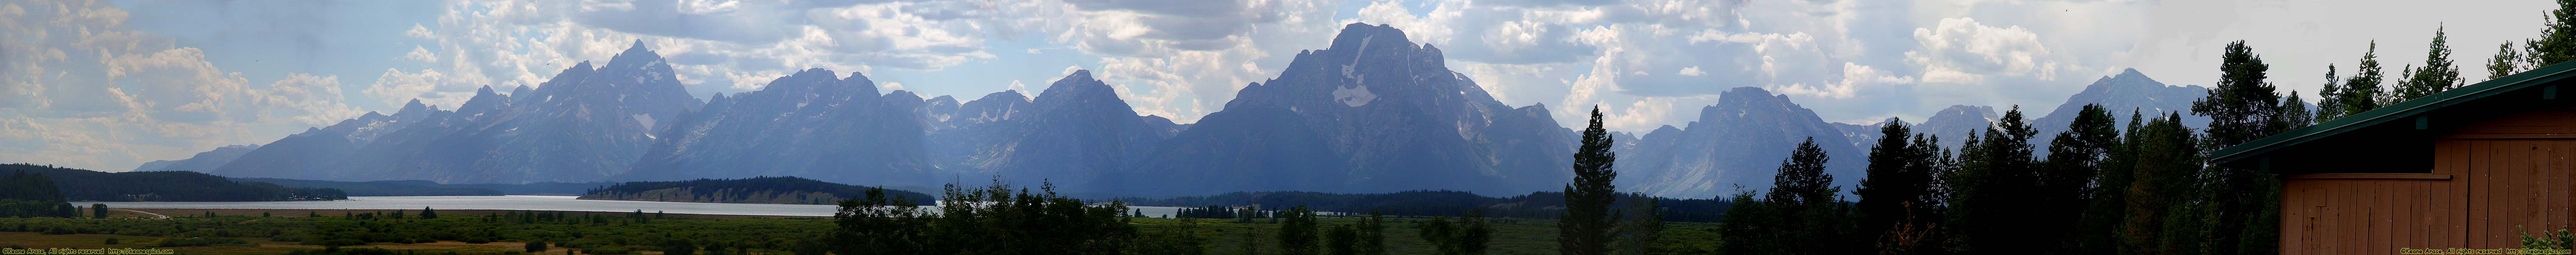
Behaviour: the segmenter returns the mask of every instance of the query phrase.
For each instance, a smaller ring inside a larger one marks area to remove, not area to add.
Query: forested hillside
[[[50,180],[63,198],[72,201],[171,201],[204,202],[325,200],[345,200],[347,196],[342,190],[325,188],[290,188],[263,182],[236,182],[222,177],[196,172],[173,171],[112,173],[30,164],[0,164],[0,172],[40,175]]]

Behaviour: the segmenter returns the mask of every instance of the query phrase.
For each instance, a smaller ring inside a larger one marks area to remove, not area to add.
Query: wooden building
[[[2576,131],[2576,99],[2562,90],[2575,89],[2576,64],[2557,64],[2376,109],[2213,152],[2212,163],[2253,168],[2282,177],[2279,247],[2282,254],[2398,254],[2401,249],[2491,249],[2518,248],[2520,235],[2567,228],[2576,215],[2571,213],[2570,191],[2576,186]]]

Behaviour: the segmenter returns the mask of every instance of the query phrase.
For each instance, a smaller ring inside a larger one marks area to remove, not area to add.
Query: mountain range
[[[345,181],[422,180],[450,184],[682,180],[790,176],[861,185],[925,186],[993,178],[1029,186],[1044,180],[1064,192],[1141,196],[1203,195],[1242,191],[1389,192],[1411,190],[1455,190],[1498,195],[1557,190],[1568,181],[1577,129],[1559,126],[1546,105],[1510,106],[1496,100],[1473,80],[1449,68],[1440,48],[1411,41],[1403,31],[1386,26],[1355,23],[1345,26],[1326,49],[1299,51],[1278,77],[1245,85],[1223,109],[1186,125],[1161,116],[1141,116],[1111,87],[1086,70],[1070,71],[1033,98],[1017,90],[991,93],[965,102],[950,96],[926,97],[904,90],[882,91],[865,75],[812,68],[772,80],[757,91],[713,95],[703,102],[686,94],[665,60],[639,43],[598,66],[582,61],[534,88],[520,86],[505,94],[486,87],[453,111],[413,101],[389,116],[373,112],[259,145],[222,147],[188,159],[150,162],[137,171],[196,171],[237,178],[279,178]],[[1786,97],[1753,86],[1730,89],[1683,127],[1665,126],[1641,134],[1615,132],[1620,189],[1668,197],[1707,198],[1734,191],[1767,189],[1778,163],[1799,143],[1812,139],[1832,157],[1828,167],[1838,186],[1856,184],[1877,128],[1900,120],[1863,124],[1830,123]],[[2035,123],[2045,132],[2061,129],[2072,108],[2087,104],[2153,111],[2183,110],[2207,89],[2196,86],[2166,86],[2131,70],[2099,80]],[[1915,125],[1919,132],[1943,136],[1944,144],[1955,146],[1968,131],[1981,131],[1999,117],[1993,106],[1952,106]]]

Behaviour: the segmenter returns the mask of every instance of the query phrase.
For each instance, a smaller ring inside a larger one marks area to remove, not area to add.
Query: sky
[[[2543,0],[2385,1],[2269,0],[1966,0],[1932,1],[1876,0],[1496,0],[963,0],[165,1],[0,0],[0,160],[123,172],[147,161],[181,159],[216,147],[267,142],[370,112],[392,112],[411,99],[452,109],[485,85],[500,91],[535,85],[577,62],[604,61],[638,40],[670,60],[688,91],[699,96],[757,90],[767,81],[807,68],[863,73],[884,89],[971,99],[1007,89],[1034,94],[1072,70],[1092,70],[1140,112],[1188,123],[1221,109],[1240,87],[1276,77],[1298,50],[1323,49],[1344,23],[1388,24],[1444,51],[1448,67],[1465,74],[1508,105],[1547,104],[1562,126],[1578,126],[1589,107],[1600,106],[1613,131],[1638,132],[1690,122],[1725,89],[1751,86],[1786,95],[1831,122],[1872,123],[1892,117],[1919,120],[1949,105],[2022,106],[2038,117],[2094,80],[2132,68],[2169,85],[2207,85],[2216,79],[2217,57],[2226,43],[2243,39],[2269,63],[2274,85],[2307,94],[2319,88],[2330,63],[2347,75],[2373,42],[2389,76],[2409,65],[2421,65],[2436,28],[2445,29],[2464,80],[2483,81],[2496,44],[2536,37],[2553,3]]]

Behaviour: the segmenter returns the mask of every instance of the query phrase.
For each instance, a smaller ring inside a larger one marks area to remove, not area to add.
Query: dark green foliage
[[[1830,158],[1810,139],[1795,148],[1779,169],[1772,188],[1757,201],[1751,191],[1745,191],[1733,197],[1733,206],[1727,212],[1718,235],[1725,238],[1718,248],[1728,254],[1848,254],[1859,250],[1855,245],[1865,245],[1869,239],[1853,239],[1854,218],[1852,206],[1836,197],[1841,188],[1830,186],[1832,176],[1823,171]]]
[[[2040,205],[2029,202],[2040,199],[2040,170],[2033,158],[2034,150],[2030,142],[2036,132],[2025,120],[2017,106],[1979,137],[1975,132],[1969,136],[1978,137],[1960,147],[1959,168],[1946,176],[1945,183],[1951,185],[1951,200],[1945,204],[1949,207],[1943,218],[1951,231],[1950,251],[1975,254],[1990,253],[2027,254],[2047,251],[2058,242],[2058,236],[2038,224],[2026,224],[2027,220],[2040,217]]]
[[[1368,218],[1362,220],[1355,228],[1357,234],[1356,253],[1363,255],[1386,255],[1385,232],[1386,228],[1384,214],[1372,212]]]
[[[418,215],[422,219],[435,219],[439,216],[433,209],[428,207],[424,207],[423,211]]]
[[[2461,86],[2463,81],[2458,77],[2459,69],[2450,58],[2452,51],[2447,45],[2447,33],[2441,28],[2437,28],[2435,35],[2429,45],[2425,65],[2419,68],[2404,69],[2403,78],[2396,87],[2394,100],[2383,102],[2382,105],[2390,105],[2408,100],[2427,96]]]
[[[2279,106],[2277,115],[2281,116],[2285,130],[2292,130],[2309,126],[2315,118],[2308,106],[2296,91],[2292,91],[2288,96],[2283,99]]]
[[[57,191],[40,193],[21,193],[15,190],[0,190],[0,194],[55,194],[55,201],[66,199],[74,201],[191,201],[216,202],[314,200],[341,200],[347,197],[346,193],[336,189],[287,188],[273,184],[257,182],[235,182],[225,178],[196,172],[174,171],[132,172],[109,173],[86,170],[27,164],[0,164],[0,172],[20,172],[48,177],[54,187],[60,187]],[[0,187],[17,187],[21,189],[33,189],[17,185],[0,185]],[[133,185],[138,183],[148,183],[152,185]]]
[[[808,239],[798,239],[791,247],[792,254],[797,255],[826,255],[831,248],[831,245],[826,244],[818,239],[806,238]]]
[[[0,217],[77,217],[76,209],[69,205],[54,181],[42,174],[28,173],[24,171],[13,171],[10,175],[0,178]]]
[[[660,247],[664,255],[694,255],[697,250],[697,246],[691,241],[684,239],[671,239],[664,242]]]
[[[2141,128],[2134,129],[2125,149],[2129,152],[2123,158],[2133,176],[2124,199],[2127,203],[2119,227],[2123,242],[2121,250],[2130,254],[2166,254],[2199,252],[2187,246],[2202,241],[2191,234],[2198,230],[2196,215],[2181,214],[2194,211],[2189,205],[2196,203],[2201,185],[2200,140],[2192,129],[2182,126],[2179,113],[2168,113],[2163,117],[2153,119]]]
[[[103,244],[106,244],[110,245],[119,244],[120,240],[116,238],[108,238],[103,241]]]
[[[865,197],[843,202],[837,217],[838,228],[833,233],[835,254],[1116,254],[1126,247],[1132,247],[1137,233],[1124,216],[1128,209],[1122,202],[1112,202],[1104,206],[1095,206],[1055,193],[1052,184],[1044,185],[1034,192],[1024,188],[1016,191],[996,178],[991,186],[970,190],[952,184],[945,187],[947,203],[942,203],[938,213],[930,214],[903,197],[891,197],[881,189],[871,189]]]
[[[2326,99],[2336,101],[2335,105],[2343,108],[2335,115],[2330,116],[2320,115],[2322,119],[2331,119],[2360,113],[2375,109],[2381,106],[2379,98],[2385,94],[2385,90],[2381,87],[2384,77],[2380,63],[2376,59],[2375,51],[2376,45],[2374,40],[2361,59],[2354,77],[2344,80],[2340,93]]]
[[[1615,239],[1611,250],[1613,254],[1630,255],[1640,255],[1649,254],[1655,250],[1654,242],[1661,238],[1660,234],[1664,229],[1660,214],[1662,212],[1657,205],[1657,199],[1637,193],[1633,193],[1627,196],[1634,198],[1625,211],[1630,214],[1617,225],[1614,232]]]
[[[1177,226],[1150,233],[1138,239],[1135,246],[1127,251],[1128,254],[1164,255],[1206,255],[1207,241],[1199,235],[1199,227],[1196,219],[1188,218],[1181,218]]]
[[[176,238],[164,239],[153,246],[160,247],[186,247],[209,246],[252,246],[253,244],[247,241],[235,238],[217,237],[201,237],[197,238]]]
[[[2492,80],[2522,72],[2534,67],[2526,65],[2527,61],[2521,50],[2515,48],[2513,42],[2507,41],[2499,44],[2497,54],[2491,57],[2486,67],[2490,75],[2488,80]]]
[[[2333,64],[2328,64],[2327,71],[2324,76],[2325,81],[2316,95],[2319,99],[2315,105],[2316,109],[2310,117],[2309,124],[2326,122],[2344,115],[2344,107],[2339,103],[2342,92],[2341,80],[2337,77],[2336,68]]]
[[[2278,182],[2270,180],[2269,176],[2238,167],[2212,166],[2197,174],[2201,179],[2190,183],[2199,184],[2198,193],[2186,197],[2198,198],[2177,209],[2179,214],[2196,216],[2187,220],[2168,220],[2165,233],[2180,238],[2194,238],[2201,241],[2177,244],[2187,252],[2214,253],[2269,252],[2276,243],[2269,240],[2246,240],[2264,236],[2253,231],[2275,231],[2278,219],[2262,217],[2278,204],[2276,197]],[[2225,148],[2283,132],[2290,126],[2280,117],[2278,94],[2266,79],[2268,66],[2242,42],[2230,43],[2222,59],[2220,81],[2207,97],[2194,102],[2193,112],[2213,118],[2202,141],[2205,149]],[[2450,78],[2443,78],[2442,71],[2421,71],[2407,83],[2417,84],[2417,93],[2428,94],[2450,87],[2444,84],[2455,83],[2456,70],[2452,67]],[[2447,48],[2438,48],[2436,55],[2447,56]],[[2444,36],[2437,30],[2437,48]]]
[[[2526,40],[2524,58],[2535,68],[2569,61],[2576,60],[2576,0],[2558,0],[2559,9],[2546,12],[2548,22],[2544,24],[2543,30],[2539,38]]]
[[[1357,230],[1349,224],[1337,224],[1330,228],[1326,231],[1325,248],[1324,254],[1333,255],[1358,255],[1358,246],[1357,242],[1358,236]]]
[[[1904,232],[1904,229],[1927,229],[1929,222],[1940,220],[1940,195],[1935,189],[1940,162],[1940,143],[1928,134],[1914,134],[1914,130],[1899,121],[1888,121],[1888,126],[1880,126],[1878,143],[1870,144],[1870,164],[1855,193],[1861,200],[1854,205],[1860,217],[1855,224],[1856,240],[1869,240],[1882,252],[1889,250],[1919,250],[1917,238],[1908,236],[1920,232]]]
[[[873,188],[833,183],[795,177],[758,177],[742,179],[701,179],[686,181],[628,182],[592,189],[584,193],[582,198],[588,199],[701,202],[803,204],[832,204],[844,199],[858,199]],[[889,193],[911,200],[916,204],[928,204],[939,198],[920,193],[896,190],[884,190]]]
[[[1463,211],[1482,210],[1488,217],[1534,218],[1553,218],[1561,216],[1564,199],[1563,193],[1551,191],[1506,197],[1486,197],[1463,191],[1406,191],[1390,193],[1358,194],[1347,194],[1295,191],[1270,191],[1266,192],[1234,192],[1210,196],[1155,198],[1118,198],[1132,205],[1185,207],[1180,216],[1207,219],[1235,219],[1248,212],[1240,208],[1249,208],[1253,205],[1303,205],[1319,211],[1354,212],[1379,212],[1388,215],[1417,216],[1463,216]],[[1668,209],[1663,216],[1666,221],[1683,222],[1716,222],[1726,206],[1720,199],[1674,199],[1666,198],[1659,201],[1659,206]],[[1623,195],[1615,204],[1630,203]]]
[[[1461,218],[1437,217],[1418,224],[1419,237],[1434,247],[1436,255],[1484,255],[1493,231],[1480,211],[1471,211]]]
[[[104,219],[107,217],[109,210],[108,206],[102,203],[95,203],[91,206],[92,210],[92,214],[93,218],[100,219]]]
[[[524,252],[531,253],[543,252],[549,249],[548,242],[541,240],[528,240],[523,246]]]
[[[2090,201],[2102,198],[2092,184],[2098,183],[2103,174],[2100,170],[2112,156],[2113,147],[2119,146],[2119,128],[2109,111],[2098,105],[2085,105],[2076,119],[2070,122],[2069,128],[2052,139],[2044,169],[2038,177],[2038,190],[2032,193],[2037,206],[2030,207],[2032,220],[2043,224],[2031,224],[2034,231],[2054,238],[2055,243],[2042,243],[2050,252],[2062,254],[2081,254],[2087,237],[2103,236],[2109,233],[2082,228]],[[2304,124],[2310,118],[2300,117],[2298,123]]]
[[[1283,212],[1280,218],[1282,222],[1277,234],[1281,255],[1314,255],[1319,253],[1320,244],[1318,239],[1319,227],[1315,221],[1315,213],[1300,205]]]
[[[1574,180],[1565,187],[1566,212],[1559,219],[1559,234],[1560,254],[1577,255],[1606,255],[1609,248],[1611,222],[1620,217],[1609,209],[1617,194],[1613,182],[1617,175],[1613,168],[1616,155],[1611,150],[1615,143],[1602,126],[1603,113],[1596,107],[1593,111],[1589,126],[1583,132],[1581,145],[1575,153],[1573,166]]]

